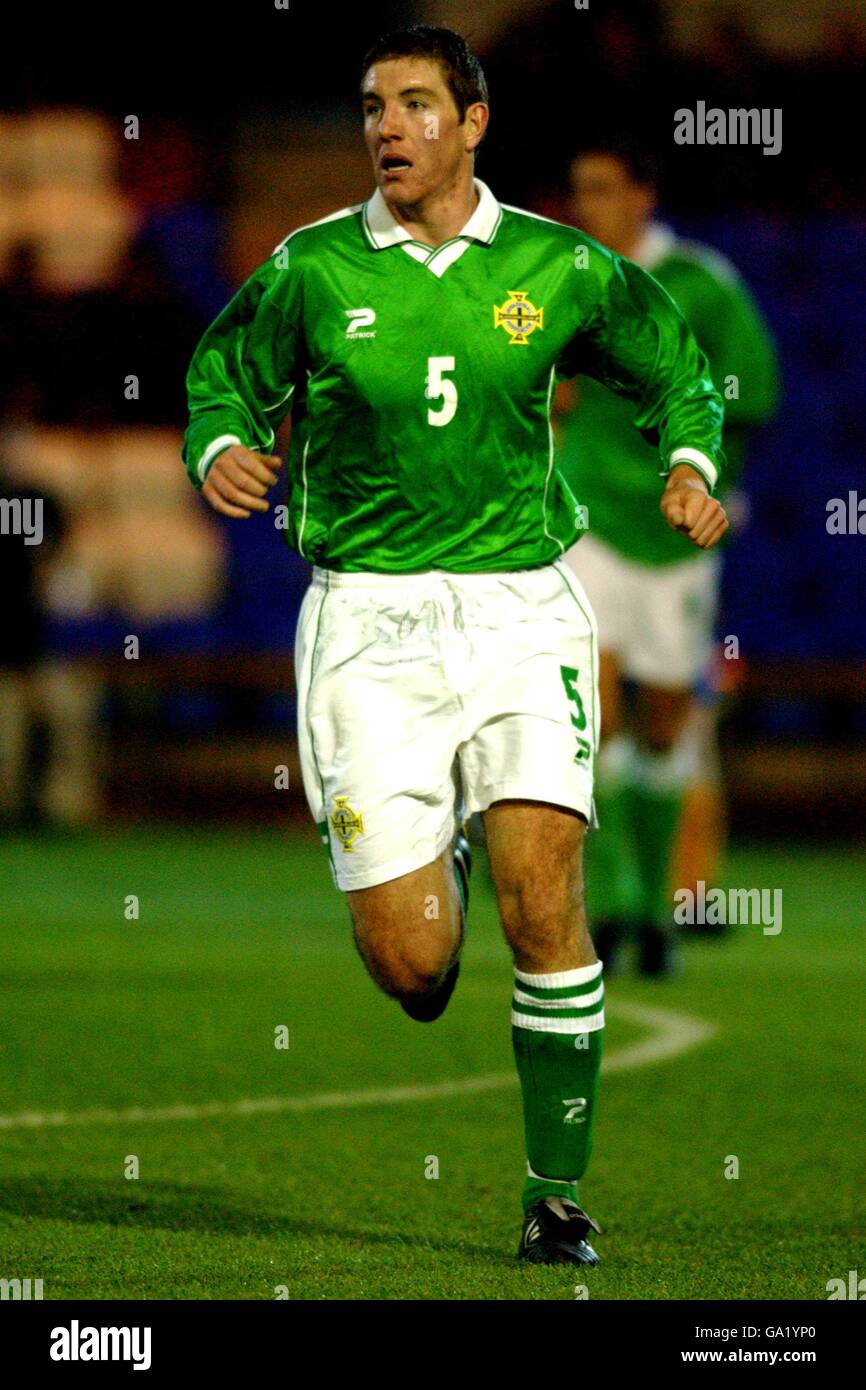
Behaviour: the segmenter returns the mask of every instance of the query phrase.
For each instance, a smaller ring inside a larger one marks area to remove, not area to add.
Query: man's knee
[[[531,973],[546,974],[592,964],[596,958],[587,927],[581,883],[563,882],[556,891],[550,892],[550,885],[535,885],[530,881],[505,899],[500,909],[505,934],[517,969]]]
[[[668,754],[676,745],[679,729],[670,722],[660,721],[648,725],[641,730],[637,741],[639,746],[647,753],[660,756]]]
[[[674,748],[685,725],[692,703],[692,695],[688,688],[666,690],[654,688],[642,688],[638,696],[636,730],[637,742],[647,753],[659,755],[668,754]]]
[[[450,966],[459,947],[462,933],[459,898],[433,864],[426,869],[371,889],[347,893],[357,948],[371,976],[384,992],[396,998],[424,995],[435,989]]]
[[[542,956],[557,950],[582,929],[584,922],[582,859],[581,841],[574,843],[570,840],[557,848],[547,847],[551,852],[516,856],[502,867],[497,884],[499,908],[506,935],[512,948],[517,951],[531,949]]]
[[[453,960],[455,943],[450,933],[432,932],[425,939],[413,933],[382,933],[360,929],[355,923],[355,941],[360,954],[374,980],[385,993],[398,999],[429,994],[439,983]]]
[[[382,990],[393,998],[404,999],[421,998],[430,994],[439,986],[443,979],[450,961],[450,952],[448,956],[443,954],[439,968],[433,970],[423,962],[409,958],[389,961],[387,969],[381,970],[379,980]]]
[[[529,869],[521,875],[503,885],[499,894],[500,913],[507,936],[512,946],[533,942],[540,947],[558,944],[584,920],[582,876],[562,869],[552,874]]]
[[[586,930],[583,902],[582,847],[587,820],[581,815],[562,806],[519,800],[505,800],[493,804],[484,814],[485,829],[502,925],[518,969],[540,973],[572,968],[594,961],[594,954]]]

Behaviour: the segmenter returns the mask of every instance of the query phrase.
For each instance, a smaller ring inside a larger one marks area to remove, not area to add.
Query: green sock
[[[544,1196],[560,1196],[578,1202],[578,1181],[584,1174],[590,1157],[597,1100],[604,1027],[602,962],[590,966],[548,974],[528,974],[517,970],[512,1011],[512,1035],[515,1058],[522,1091],[528,1172],[523,1191],[523,1211]]]
[[[641,885],[626,796],[628,768],[631,755],[631,742],[625,735],[616,735],[603,744],[598,759],[594,798],[599,825],[586,840],[585,893],[588,917],[591,924],[603,921],[634,922],[640,913]]]
[[[662,926],[670,924],[673,908],[670,892],[670,876],[673,851],[681,817],[688,770],[682,751],[676,746],[667,752],[659,753],[635,747],[630,762],[629,783],[623,792],[623,800],[634,839],[640,882],[639,916],[644,923]]]

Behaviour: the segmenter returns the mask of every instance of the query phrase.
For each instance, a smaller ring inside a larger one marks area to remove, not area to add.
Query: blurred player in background
[[[697,551],[653,515],[654,451],[633,426],[635,407],[597,382],[584,377],[560,386],[557,398],[558,465],[575,496],[587,507],[588,531],[565,557],[588,593],[599,624],[602,737],[595,792],[600,824],[587,858],[588,910],[599,955],[610,968],[625,937],[637,937],[639,970],[648,975],[664,974],[671,968],[671,865],[686,788],[698,771],[696,754],[709,722],[696,705],[693,691],[709,666],[720,579],[720,553]],[[708,358],[713,379],[725,402],[725,488],[739,481],[748,434],[772,415],[778,392],[776,357],[769,333],[750,293],[729,261],[705,246],[682,240],[655,218],[656,180],[651,162],[625,145],[596,146],[577,155],[569,169],[574,223],[598,241],[649,271],[675,300]]]

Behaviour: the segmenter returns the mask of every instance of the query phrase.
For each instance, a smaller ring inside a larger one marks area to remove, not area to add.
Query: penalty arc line
[[[115,1110],[97,1108],[80,1111],[27,1112],[0,1117],[0,1131],[72,1126],[238,1117],[250,1115],[313,1111],[433,1100],[517,1087],[517,1074],[512,1071],[425,1085],[379,1088],[347,1092],[318,1093],[305,1096],[262,1097],[245,1100],[153,1107],[133,1107]],[[685,1014],[618,1000],[613,1013],[652,1031],[649,1036],[602,1058],[602,1074],[631,1070],[669,1060],[708,1041],[717,1033],[716,1025]]]

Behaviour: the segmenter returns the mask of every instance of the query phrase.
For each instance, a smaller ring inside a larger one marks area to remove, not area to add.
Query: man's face
[[[614,156],[601,153],[590,153],[576,157],[570,168],[570,181],[572,196],[572,208],[577,224],[596,240],[622,254],[631,249],[640,236],[653,210],[654,198],[650,187],[633,180],[626,167]]]
[[[376,181],[386,201],[404,205],[414,204],[451,182],[467,152],[467,140],[474,149],[474,132],[470,112],[479,110],[480,103],[467,111],[467,120],[461,124],[455,102],[438,64],[425,58],[397,58],[375,63],[366,72],[361,87],[365,140],[372,159]]]

